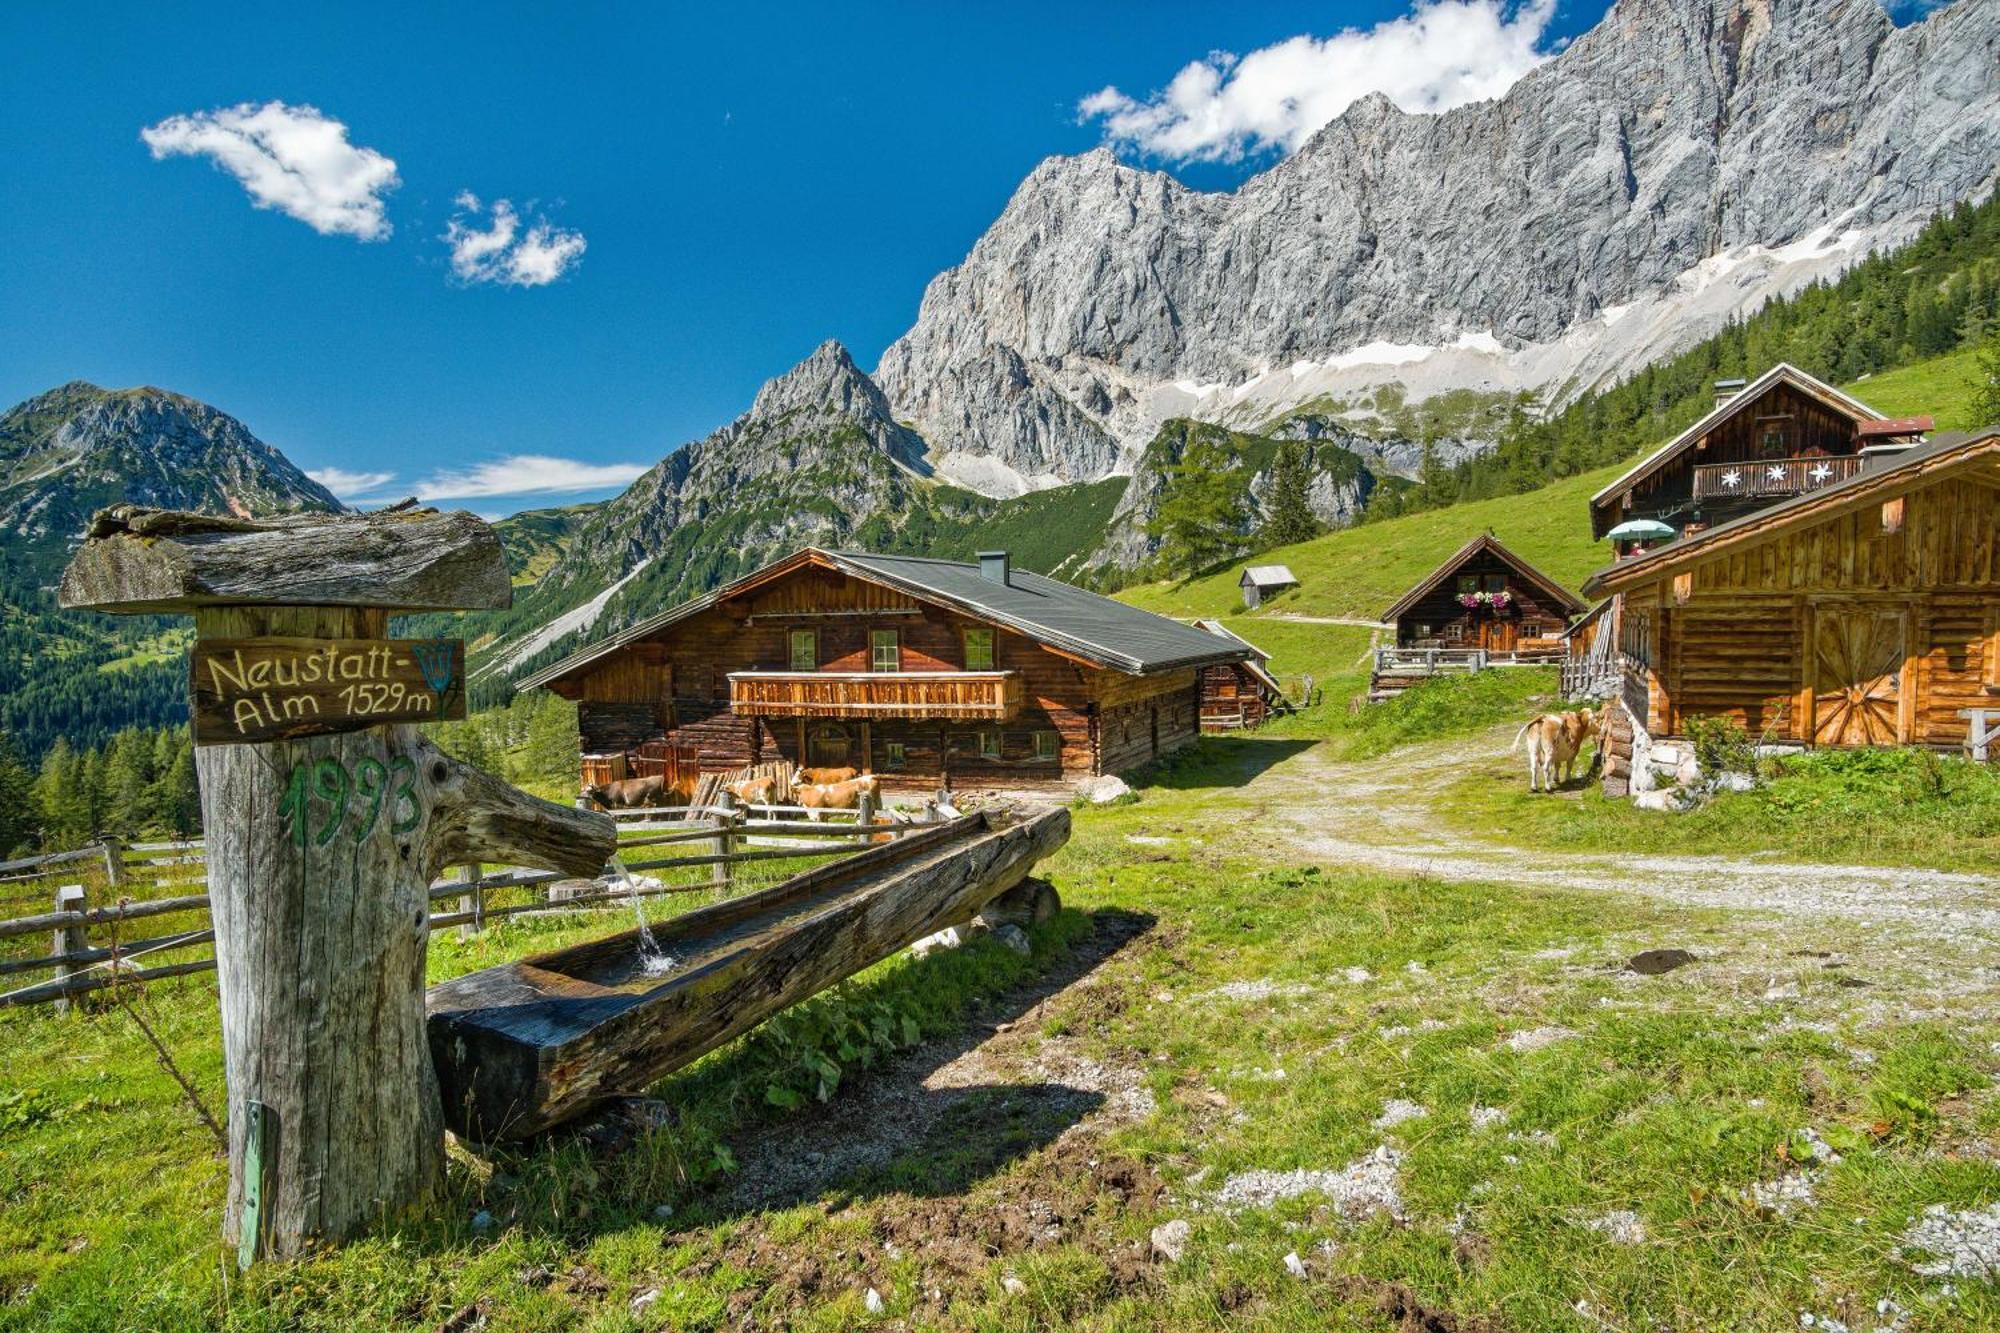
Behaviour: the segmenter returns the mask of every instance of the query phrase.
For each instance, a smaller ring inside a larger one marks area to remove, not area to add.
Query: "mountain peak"
[[[857,365],[843,343],[829,338],[798,364],[760,387],[745,420],[779,417],[805,410],[828,411],[884,423],[894,422],[888,402],[875,382]]]
[[[0,413],[0,533],[17,536],[55,557],[79,537],[94,510],[119,502],[214,513],[245,515],[311,510],[335,512],[343,508],[338,499],[234,418],[191,397],[151,386],[111,390],[78,379],[56,387]]]

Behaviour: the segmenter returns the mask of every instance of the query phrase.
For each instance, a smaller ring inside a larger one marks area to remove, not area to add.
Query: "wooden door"
[[[1514,651],[1516,643],[1516,623],[1510,619],[1490,616],[1481,620],[1480,646],[1492,653],[1506,653]]]
[[[1904,740],[1901,679],[1906,656],[1906,615],[1900,610],[1873,608],[1827,608],[1817,613],[1812,657],[1813,737],[1817,744],[1836,746],[1889,745]]]

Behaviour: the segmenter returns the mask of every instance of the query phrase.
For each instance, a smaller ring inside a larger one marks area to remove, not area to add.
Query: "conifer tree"
[[[1259,534],[1259,546],[1265,549],[1307,541],[1320,534],[1323,526],[1310,507],[1310,490],[1313,478],[1310,447],[1294,440],[1280,446],[1274,459],[1271,484],[1267,494],[1265,519]]]
[[[39,834],[41,819],[35,796],[35,779],[20,757],[10,735],[0,731],[0,855],[11,855],[21,851],[32,843]]]
[[[1146,525],[1146,534],[1160,541],[1157,559],[1163,571],[1189,579],[1236,550],[1238,500],[1229,473],[1234,456],[1212,433],[1195,425],[1179,460],[1163,469],[1164,489],[1155,518]]]

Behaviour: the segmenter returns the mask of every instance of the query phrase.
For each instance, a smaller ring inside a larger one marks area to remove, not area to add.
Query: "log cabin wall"
[[[1142,763],[1198,735],[1199,707],[1194,670],[1141,678],[1093,668],[1047,649],[1031,639],[875,584],[816,567],[795,572],[729,603],[701,611],[607,657],[557,688],[579,700],[580,744],[585,752],[622,752],[650,738],[694,742],[704,771],[722,771],[770,760],[870,768],[891,788],[928,789],[947,781],[960,787],[1052,784]],[[1008,720],[740,717],[730,712],[730,672],[792,670],[793,631],[810,632],[815,671],[868,672],[873,661],[872,631],[895,630],[899,671],[954,672],[967,670],[966,629],[993,630],[993,669],[1019,674],[1021,708]]]
[[[1755,736],[1835,744],[1863,743],[1827,730],[1827,704],[1815,700],[1839,667],[1828,659],[1846,627],[1859,626],[1902,664],[1881,692],[1880,715],[1898,741],[1944,747],[1961,746],[1969,728],[1957,709],[2000,704],[2000,615],[2000,490],[1959,476],[1935,482],[1901,497],[1791,528],[1687,566],[1627,591],[1625,650],[1629,683],[1645,676],[1635,709],[1655,734],[1680,734],[1688,717],[1728,716]],[[1650,607],[1658,669],[1646,674],[1634,660],[1633,629]]]
[[[1844,456],[1857,452],[1856,421],[1783,381],[1772,385],[1707,434],[1630,489],[1631,503],[1625,506],[1619,496],[1606,503],[1617,511],[1600,525],[1606,529],[1624,518],[1678,514],[1692,506],[1694,468],[1710,464],[1749,463],[1799,456],[1816,449],[1830,456]],[[1734,514],[1728,501],[1704,501],[1705,518],[1711,525]],[[1748,509],[1770,501],[1741,502],[1733,509]]]
[[[1436,640],[1443,647],[1483,647],[1509,651],[1519,638],[1546,637],[1560,633],[1568,622],[1568,608],[1551,601],[1546,593],[1490,549],[1476,551],[1396,620],[1396,645],[1407,647]],[[1479,590],[1489,590],[1496,579],[1511,594],[1513,604],[1504,615],[1466,609],[1458,601],[1460,578],[1477,578]]]
[[[1262,724],[1270,714],[1265,685],[1242,664],[1218,664],[1204,668],[1200,675],[1200,722],[1202,730],[1213,732],[1255,727]]]

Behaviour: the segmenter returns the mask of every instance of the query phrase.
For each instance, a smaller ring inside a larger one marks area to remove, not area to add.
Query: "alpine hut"
[[[1253,653],[1246,645],[1013,566],[1006,551],[982,552],[976,563],[806,548],[631,627],[522,680],[577,701],[581,749],[603,773],[729,772],[765,762],[858,768],[902,789],[1047,787],[1131,768],[1193,741],[1199,733],[1202,672],[1211,666],[1243,664]]]

